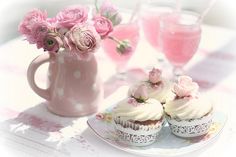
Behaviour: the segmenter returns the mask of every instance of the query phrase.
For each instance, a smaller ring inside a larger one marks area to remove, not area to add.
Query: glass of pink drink
[[[159,49],[159,42],[158,38],[160,30],[160,17],[165,13],[169,12],[169,10],[168,8],[164,9],[165,8],[158,8],[158,7],[154,10],[148,10],[143,13],[142,14],[141,20],[142,26],[144,33],[145,37],[152,47],[156,49]]]
[[[140,16],[142,28],[144,33],[144,35],[149,44],[154,48],[155,52],[157,52],[157,57],[158,61],[163,61],[163,56],[160,50],[160,43],[159,39],[160,31],[160,20],[162,15],[172,12],[175,4],[174,5],[174,1],[172,2],[173,4],[171,4],[164,0],[148,0],[150,1],[145,1],[142,5],[140,12]]]
[[[169,61],[174,67],[173,72],[175,76],[178,76],[183,74],[183,66],[193,57],[197,50],[200,42],[201,36],[201,29],[199,17],[201,17],[197,14],[192,12],[186,12],[182,11],[180,12],[176,12],[168,14],[162,17],[160,31],[160,37],[162,50]]]
[[[117,43],[112,40],[108,38],[102,41],[102,49],[103,47],[104,51],[112,61],[116,64],[117,68],[117,72],[121,74],[121,73],[125,73],[127,64],[129,60],[130,60],[136,49],[139,39],[139,27],[137,22],[133,22],[133,23],[122,24],[115,26],[113,32],[108,36],[115,37],[113,38],[120,40],[118,41],[127,40],[130,44],[130,45],[132,48],[132,50],[126,53],[121,53],[117,51],[116,46],[117,48]]]

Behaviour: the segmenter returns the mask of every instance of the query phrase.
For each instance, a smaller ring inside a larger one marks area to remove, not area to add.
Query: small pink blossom
[[[129,98],[128,100],[128,104],[130,104],[135,107],[137,107],[139,104],[136,100],[135,98]]]
[[[104,120],[105,118],[104,114],[100,113],[99,112],[96,116],[96,119],[100,120]]]
[[[90,53],[94,53],[95,51],[99,46],[100,41],[100,37],[93,26],[86,23],[80,23],[72,28],[69,32],[67,32],[64,39],[65,43],[65,47],[71,51],[76,53],[77,54],[83,59],[85,59],[89,57]]]
[[[136,102],[137,101],[133,98],[129,98],[128,101],[129,104],[132,104]]]
[[[47,13],[46,11],[42,11],[38,9],[34,9],[32,10],[26,14],[26,15],[21,23],[19,24],[18,29],[21,34],[26,36],[27,37],[31,35],[32,33],[32,28],[35,23],[38,23],[45,22],[47,18]]]
[[[149,81],[154,84],[155,84],[161,81],[161,75],[162,73],[160,69],[153,68],[149,73]]]
[[[109,19],[110,19],[113,24],[113,26],[115,26],[121,23],[122,18],[117,9],[109,0],[105,0],[102,4],[98,11],[94,16],[94,17],[98,16],[96,15],[99,14],[99,16],[103,16]]]
[[[178,84],[175,83],[173,89],[174,93],[179,97],[187,97],[192,96],[192,97],[196,96],[197,93],[199,88],[198,84],[192,81],[192,78],[191,78],[187,76],[180,76],[178,79]]]
[[[63,46],[63,42],[61,38],[59,37],[57,33],[56,33],[50,32],[52,33],[48,33],[44,39],[43,47],[45,51],[46,50],[50,52],[58,52],[61,47]]]
[[[156,84],[151,84],[151,88],[155,89],[156,91],[159,90],[163,89],[164,87],[164,83],[161,81]]]
[[[98,16],[93,19],[94,23],[94,26],[96,30],[101,37],[102,39],[106,37],[106,35],[107,37],[109,33],[113,31],[113,26],[112,22],[108,19],[104,17],[100,16]]]
[[[141,84],[134,92],[133,96],[136,100],[140,100],[144,101],[148,99],[147,87],[143,84]]]
[[[49,30],[48,24],[44,21],[40,22],[38,22],[33,24],[32,28],[31,33],[28,37],[28,41],[31,43],[35,43],[39,42],[43,40],[47,34]]]
[[[79,23],[83,23],[83,22],[87,21],[88,15],[88,9],[87,7],[79,6],[72,6],[74,7],[69,7],[63,10],[57,14],[56,18],[58,22],[59,27],[62,27],[70,29],[71,28],[75,25]]]

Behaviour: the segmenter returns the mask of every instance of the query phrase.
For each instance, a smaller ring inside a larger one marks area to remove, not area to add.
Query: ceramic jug
[[[101,103],[103,99],[103,87],[101,79],[99,73],[95,56],[93,55],[87,60],[82,60],[75,56],[65,50],[65,51],[56,54],[50,53],[46,53],[35,58],[28,67],[27,76],[29,84],[33,91],[39,95],[47,100],[47,108],[52,112],[58,115],[72,117],[89,115],[97,112]],[[35,77],[36,70],[43,64],[49,61],[48,76],[48,89],[42,89],[36,84]]]

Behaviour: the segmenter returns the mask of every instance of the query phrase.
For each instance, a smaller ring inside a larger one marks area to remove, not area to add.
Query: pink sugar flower
[[[87,21],[88,15],[88,9],[87,7],[79,6],[72,6],[74,7],[69,7],[63,10],[57,14],[56,18],[58,22],[59,27],[62,27],[70,29],[71,28],[75,25],[79,23],[83,23],[83,22]]]
[[[139,104],[136,100],[135,98],[129,98],[128,100],[128,104],[130,104],[135,107],[137,107]]]
[[[83,59],[87,59],[91,53],[94,53],[95,51],[99,46],[100,41],[100,37],[93,26],[86,23],[80,23],[72,28],[69,32],[67,32],[64,39],[65,43],[65,47],[71,51],[76,53],[77,54]]]
[[[96,30],[101,37],[102,39],[108,36],[109,33],[113,31],[113,26],[112,22],[108,19],[104,17],[100,16],[98,16],[93,19],[94,23],[94,26]]]
[[[141,101],[139,102],[144,101],[148,99],[147,87],[143,84],[139,86],[134,92],[133,96],[138,102]]]
[[[103,113],[99,113],[96,115],[96,119],[100,120],[104,120],[105,118],[104,114]]]
[[[46,21],[47,17],[47,13],[46,11],[42,11],[38,9],[34,9],[32,10],[26,14],[26,15],[21,23],[19,24],[18,29],[21,34],[27,36],[25,37],[29,37],[32,33],[32,28],[35,23],[41,23]]]
[[[180,76],[178,79],[178,84],[175,83],[173,89],[174,93],[179,97],[187,97],[191,96],[192,97],[196,96],[197,93],[199,88],[198,84],[192,81],[192,78],[191,78],[187,76]]]
[[[153,68],[149,73],[149,81],[154,84],[155,84],[161,81],[161,75],[162,73],[160,69]]]

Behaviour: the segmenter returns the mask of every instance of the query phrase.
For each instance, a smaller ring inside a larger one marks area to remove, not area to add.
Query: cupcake
[[[153,143],[157,140],[158,134],[162,127],[163,119],[163,112],[164,114],[163,108],[159,101],[148,97],[147,91],[147,87],[144,85],[140,85],[132,95],[118,103],[118,105],[113,109],[112,114],[115,130],[120,140],[121,141],[133,146],[145,146],[149,145]]]
[[[136,88],[141,84],[145,84],[147,87],[147,91],[150,98],[153,98],[161,102],[161,104],[165,104],[168,101],[173,99],[174,97],[174,95],[172,91],[171,92],[172,87],[172,83],[168,80],[162,77],[162,72],[160,69],[154,68],[149,72],[148,79],[149,80],[142,81],[132,87],[130,93],[132,93],[132,90],[138,89]]]
[[[199,87],[197,83],[193,82],[191,78],[187,76],[180,76],[178,79],[178,83],[175,83],[173,87],[173,91],[176,95],[174,100],[168,102],[164,105],[164,109],[166,116],[166,118],[169,124],[172,133],[180,137],[195,137],[203,135],[207,133],[212,123],[213,107],[212,103],[208,101],[206,97],[200,95],[198,91]]]

